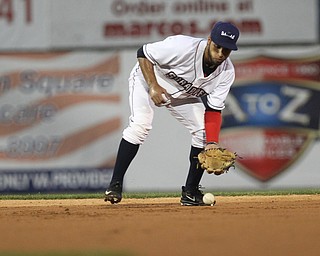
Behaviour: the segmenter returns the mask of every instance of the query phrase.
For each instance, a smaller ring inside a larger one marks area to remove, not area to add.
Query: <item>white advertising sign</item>
[[[232,21],[242,30],[239,45],[279,43],[319,43],[319,8],[317,0],[302,1],[298,0],[214,0],[189,0],[185,1],[171,0],[151,0],[147,1],[135,0],[98,0],[94,1],[84,0],[0,0],[0,50],[25,49],[47,49],[83,47],[124,47],[141,45],[146,42],[155,41],[174,34],[185,34],[200,37],[206,37],[215,22],[219,20]]]
[[[219,20],[226,20],[235,23],[241,30],[240,44],[296,43],[310,43],[318,41],[318,2],[314,0],[303,1],[299,0],[284,0],[280,1],[272,0],[268,1],[262,0],[218,0],[214,1],[198,0],[179,1],[175,0],[155,0],[151,1],[129,0],[94,1],[80,0],[67,1],[59,0],[52,5],[52,19],[54,23],[52,27],[52,45],[57,46],[126,46],[139,45],[149,41],[155,41],[174,34],[186,34],[205,38],[209,33],[214,23]]]
[[[0,0],[0,49],[3,50],[26,49],[42,49],[48,47],[50,44],[49,40],[50,36],[50,18],[49,14],[50,14],[49,6],[47,1],[29,0]]]
[[[116,52],[85,51],[73,52],[37,53],[24,53],[0,54],[0,192],[29,191],[78,190],[104,188],[109,180],[115,157],[119,138],[122,132],[123,121],[122,96],[122,86],[125,82],[120,74],[121,70],[121,55]]]
[[[121,139],[123,128],[127,125],[129,116],[128,89],[127,78],[136,61],[136,50],[120,51],[81,51],[46,53],[22,53],[0,54],[0,192],[22,192],[92,190],[104,191],[110,180],[119,143]],[[320,187],[319,129],[320,75],[319,47],[282,48],[258,48],[235,52],[231,56],[236,68],[236,80],[228,97],[226,108],[223,113],[223,124],[220,142],[225,146],[238,152],[242,157],[236,164],[236,168],[223,175],[217,176],[205,174],[201,183],[208,189],[252,189],[271,188]],[[169,114],[166,108],[156,108],[153,127],[147,140],[140,148],[125,177],[126,191],[154,190],[158,191],[171,190],[180,191],[180,186],[184,184],[189,166],[189,154],[191,139],[189,132]]]

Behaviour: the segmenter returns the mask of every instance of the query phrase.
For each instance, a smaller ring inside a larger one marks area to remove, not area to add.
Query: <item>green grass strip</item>
[[[0,200],[44,200],[67,199],[104,199],[104,193],[67,193],[55,194],[37,193],[35,194],[14,194],[0,195]],[[268,190],[234,191],[204,191],[206,192],[210,192],[217,196],[260,196],[283,195],[315,195],[320,194],[320,188],[310,188],[308,189],[297,189],[275,190]],[[140,199],[149,198],[176,197],[180,197],[180,192],[132,192],[130,193],[124,193],[123,196],[125,198]]]

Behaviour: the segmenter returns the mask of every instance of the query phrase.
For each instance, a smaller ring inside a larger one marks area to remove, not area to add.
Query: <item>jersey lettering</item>
[[[166,74],[166,77],[173,80],[178,83],[181,87],[183,87],[186,92],[187,93],[194,96],[199,97],[203,97],[201,96],[207,95],[206,91],[205,91],[201,88],[194,87],[192,84],[183,78],[178,76],[172,71],[170,71],[170,72]]]

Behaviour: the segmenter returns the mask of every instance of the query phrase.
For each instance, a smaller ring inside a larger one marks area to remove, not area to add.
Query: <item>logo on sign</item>
[[[234,85],[226,102],[226,108],[223,114],[224,118],[221,137],[221,144],[237,152],[242,158],[238,160],[239,166],[249,174],[261,181],[268,181],[292,165],[303,153],[312,140],[319,136],[320,97],[319,72],[320,68],[314,69],[315,73],[298,73],[300,65],[312,65],[319,65],[319,62],[312,63],[300,62],[294,63],[270,59],[258,59],[249,63],[239,64],[239,83]],[[246,75],[250,76],[252,71],[256,77],[262,77],[257,81],[251,81]]]

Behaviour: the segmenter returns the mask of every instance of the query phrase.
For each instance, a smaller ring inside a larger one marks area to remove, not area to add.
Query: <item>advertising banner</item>
[[[178,1],[174,0],[155,0],[151,1],[125,0],[91,1],[89,5],[87,0],[76,0],[71,1],[55,0],[53,6],[52,45],[57,46],[125,46],[140,45],[147,42],[160,40],[170,35],[179,34],[185,34],[200,37],[207,37],[214,23],[220,20],[226,20],[235,23],[241,31],[240,44],[297,43],[318,43],[319,35],[318,0],[305,1],[295,0],[270,1],[258,0],[225,0],[221,1],[199,0]],[[296,17],[303,17],[298,23]],[[291,25],[295,24],[293,30]]]
[[[127,124],[129,115],[127,78],[136,61],[136,51],[106,51],[0,54],[0,193],[28,192],[103,191],[109,183],[122,131]],[[232,58],[236,71],[236,79],[228,97],[223,114],[223,123],[220,141],[222,145],[236,151],[240,157],[235,167],[226,174],[218,176],[204,174],[201,184],[208,189],[245,189],[311,187],[320,186],[319,130],[320,108],[320,62],[319,47],[253,48],[233,53]],[[146,142],[140,148],[137,156],[131,164],[125,178],[125,191],[150,191],[179,190],[185,181],[189,163],[190,135],[168,112],[165,108],[156,108],[153,128]]]
[[[207,37],[214,23],[220,20],[233,22],[238,26],[241,32],[239,45],[248,45],[319,43],[319,11],[318,0],[303,1],[299,0],[207,0],[189,0],[185,1],[173,0],[101,0],[97,1],[79,0],[0,0],[0,50],[42,50],[62,48],[93,47],[135,47],[147,42],[156,41],[175,34],[184,34],[199,37]]]
[[[286,170],[298,160],[300,156],[304,155],[311,144],[320,137],[320,55],[315,53],[319,53],[319,48],[311,49],[307,52],[305,50],[296,53],[278,54],[271,50],[257,52],[249,58],[234,61],[236,69],[236,81],[227,100],[227,106],[224,112],[223,132],[222,141],[226,147],[230,148],[237,152],[241,157],[238,162],[242,169],[260,181],[267,181]]]
[[[0,54],[0,192],[75,190],[95,190],[106,186],[110,178],[110,173],[113,166],[118,140],[122,130],[122,96],[120,86],[123,82],[120,76],[121,66],[120,55],[116,52],[57,52],[59,53],[23,54]]]
[[[49,1],[29,0],[0,0],[0,50],[33,49],[46,49],[51,45],[50,41],[50,8]]]

